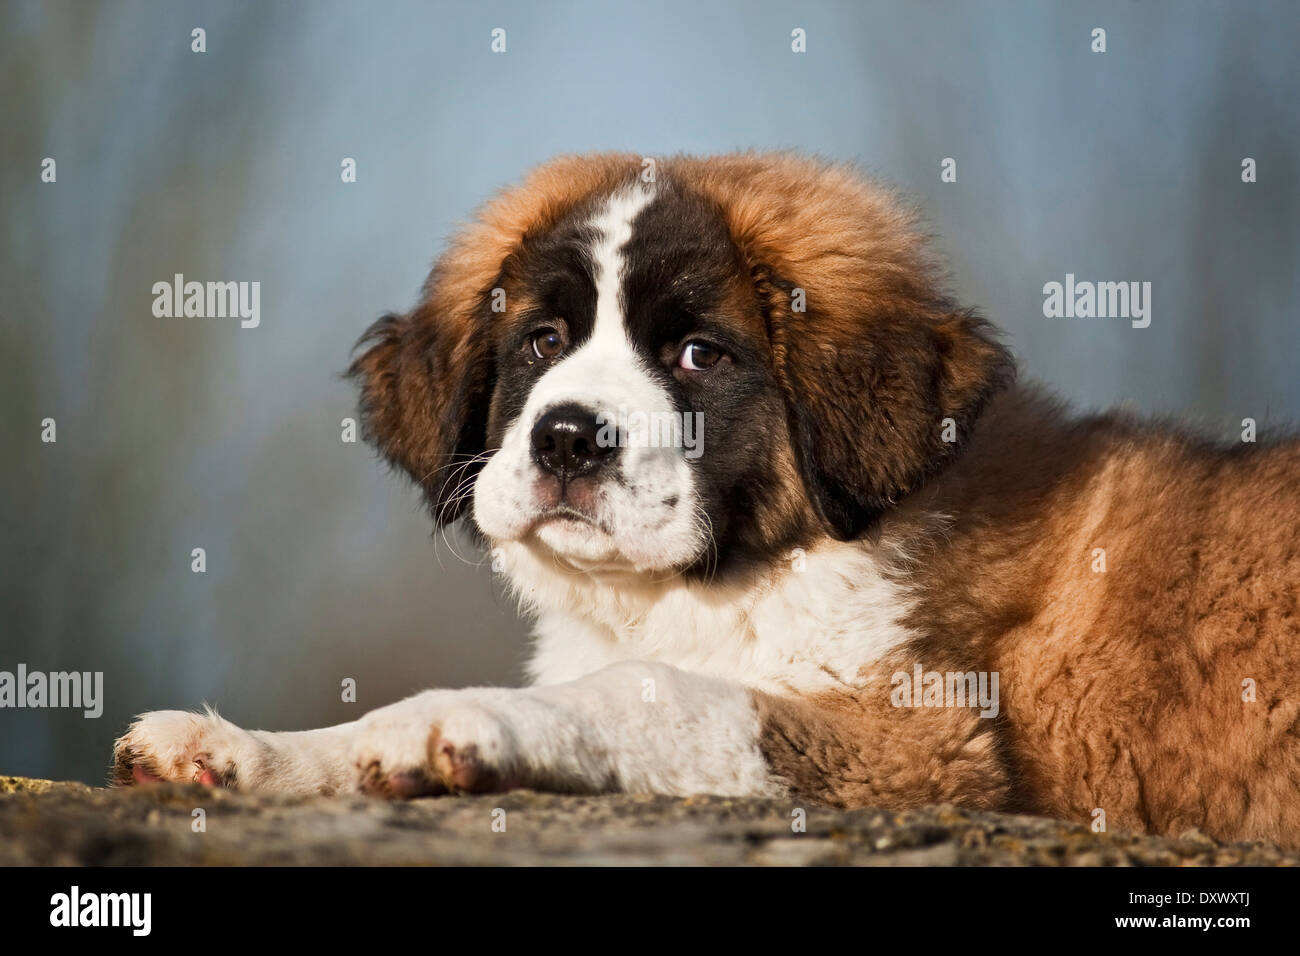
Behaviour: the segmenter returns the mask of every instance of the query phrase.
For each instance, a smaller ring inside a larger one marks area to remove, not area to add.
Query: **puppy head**
[[[362,417],[368,437],[422,486],[440,523],[471,510],[476,527],[494,544],[513,544],[572,569],[653,573],[714,570],[720,561],[768,559],[820,535],[852,539],[955,456],[985,401],[1012,376],[1010,359],[980,320],[952,305],[938,289],[911,220],[888,196],[847,169],[782,154],[664,160],[649,183],[636,156],[607,155],[558,159],[488,205],[439,261],[414,312],[382,318],[362,340],[368,347],[351,368],[362,387]]]

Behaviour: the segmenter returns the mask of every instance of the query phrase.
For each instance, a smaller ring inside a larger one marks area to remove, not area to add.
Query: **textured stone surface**
[[[1040,818],[968,812],[940,806],[907,813],[807,809],[805,833],[792,833],[792,802],[776,800],[705,797],[684,799],[628,795],[577,797],[521,792],[485,797],[443,797],[395,804],[358,797],[285,799],[171,785],[118,791],[0,776],[0,865],[47,864],[378,864],[424,865],[491,864],[1042,865],[1298,865],[1300,856],[1259,845],[1222,845],[1194,832],[1173,841],[1121,833],[1093,834],[1088,828]],[[194,809],[203,809],[206,832],[194,832]],[[505,832],[493,832],[493,821],[504,818]]]

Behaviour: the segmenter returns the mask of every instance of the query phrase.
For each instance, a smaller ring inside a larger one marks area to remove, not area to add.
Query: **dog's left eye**
[[[688,370],[705,370],[716,365],[723,355],[722,351],[708,343],[701,340],[692,340],[685,345],[679,357],[678,362],[679,367]]]
[[[545,328],[534,333],[531,339],[531,349],[536,358],[545,360],[552,358],[561,352],[564,344],[563,338],[557,330],[552,328]]]

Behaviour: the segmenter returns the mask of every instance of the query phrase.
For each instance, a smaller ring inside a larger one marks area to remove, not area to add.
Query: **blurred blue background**
[[[354,412],[353,389],[339,377],[356,337],[382,310],[409,307],[447,232],[494,190],[555,153],[614,147],[651,155],[786,146],[859,162],[919,203],[952,270],[954,292],[1005,329],[1024,369],[1085,408],[1120,403],[1193,417],[1230,439],[1245,416],[1276,425],[1300,414],[1300,190],[1300,86],[1295,65],[1300,9],[1296,3],[781,3],[668,2],[648,3],[15,3],[0,6],[0,68],[6,104],[0,159],[4,246],[0,264],[0,667],[105,672],[105,715],[88,721],[74,711],[0,710],[0,772],[102,781],[113,739],[134,712],[211,702],[242,725],[290,730],[339,721],[426,686],[519,681],[524,631],[481,560],[462,539],[436,540],[416,495],[360,445],[340,442],[340,420]],[[1042,286],[1070,272],[1082,279],[1152,281],[1153,323],[1141,331],[1122,321],[1044,319]],[[192,279],[261,281],[261,327],[245,331],[229,320],[154,318],[152,284],[180,272]],[[1258,183],[1241,183],[1241,159],[1257,159]],[[942,158],[957,159],[957,183],[939,181]],[[340,182],[342,158],[357,159],[358,182]],[[1092,28],[1107,30],[1107,53],[1090,52]],[[40,182],[42,158],[57,160],[57,183]],[[40,442],[43,418],[57,420],[57,444]],[[207,573],[191,573],[192,548],[206,548]],[[357,680],[358,703],[339,700],[344,677]],[[807,53],[791,53],[793,28],[807,31]],[[489,51],[494,27],[506,29],[506,53]],[[206,53],[191,52],[192,28],[206,29]]]

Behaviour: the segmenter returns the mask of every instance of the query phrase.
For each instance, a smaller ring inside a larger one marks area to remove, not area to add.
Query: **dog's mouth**
[[[679,503],[683,489],[668,497],[619,480],[598,481],[589,476],[532,475],[522,488],[491,491],[480,503],[476,487],[475,520],[488,541],[495,545],[518,544],[544,565],[588,574],[607,573],[646,575],[671,574],[695,561],[704,542],[698,541],[698,528],[685,519]],[[508,475],[501,484],[518,479]]]
[[[585,526],[608,536],[612,536],[610,530],[605,528],[595,515],[566,504],[562,504],[542,510],[534,519],[528,533],[534,533],[544,526],[557,523],[566,523],[579,526]]]
[[[527,533],[535,534],[547,528],[566,526],[575,533],[597,533],[613,538],[612,524],[600,516],[601,505],[603,497],[599,483],[583,478],[560,480],[552,476],[542,476],[534,480],[532,491],[532,506],[534,513]]]
[[[611,529],[596,516],[566,504],[545,508],[533,518],[524,538],[549,554],[551,558],[574,569],[587,571],[599,568],[621,566],[624,562]]]

